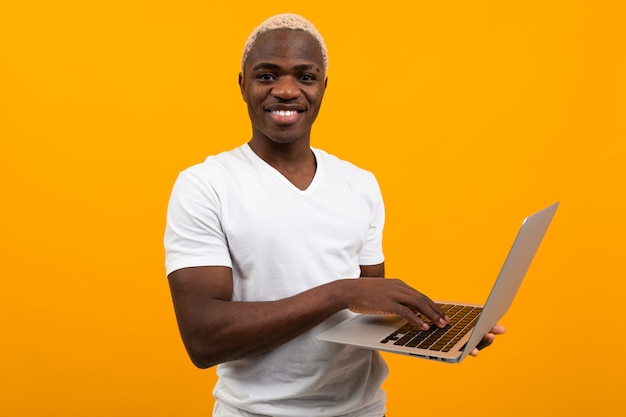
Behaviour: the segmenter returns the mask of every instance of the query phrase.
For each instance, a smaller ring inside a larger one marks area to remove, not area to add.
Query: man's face
[[[309,139],[312,125],[319,111],[326,85],[326,80],[323,68],[323,59],[320,47],[313,37],[303,32],[290,30],[276,30],[261,34],[249,54],[239,81],[244,101],[246,102],[253,129],[253,139],[268,139],[277,143],[291,143],[303,138]]]

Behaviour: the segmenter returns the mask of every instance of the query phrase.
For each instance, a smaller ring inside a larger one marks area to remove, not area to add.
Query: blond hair
[[[321,49],[323,61],[323,68],[325,73],[327,72],[328,62],[327,50],[323,39],[320,33],[312,23],[300,15],[289,13],[284,13],[273,16],[267,19],[253,30],[249,36],[243,50],[241,65],[241,70],[243,74],[245,64],[251,51],[260,35],[267,32],[277,30],[290,30],[301,31],[308,34],[314,38],[319,45]]]

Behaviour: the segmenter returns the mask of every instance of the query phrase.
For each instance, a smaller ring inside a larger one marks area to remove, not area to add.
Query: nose
[[[293,77],[280,77],[274,85],[271,92],[273,97],[279,98],[283,100],[291,100],[296,98],[300,96],[301,91],[296,81]]]

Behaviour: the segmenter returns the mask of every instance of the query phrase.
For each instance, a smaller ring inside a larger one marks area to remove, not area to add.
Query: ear
[[[328,77],[325,78],[324,87],[324,91],[327,87],[328,83]]]
[[[242,96],[244,100],[244,102],[246,101],[245,96],[245,90],[243,73],[241,71],[238,76],[238,82]]]

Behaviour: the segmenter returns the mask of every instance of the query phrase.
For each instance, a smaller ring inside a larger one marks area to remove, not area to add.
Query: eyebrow
[[[314,71],[321,72],[319,67],[317,65],[311,64],[304,64],[300,65],[294,66],[296,67],[294,68],[300,71]]]
[[[281,68],[279,65],[265,62],[261,62],[253,67],[251,71],[266,70],[277,70]],[[321,72],[319,66],[312,64],[300,64],[302,65],[297,65],[293,68],[299,71],[314,71]]]
[[[281,68],[277,65],[275,64],[261,62],[253,67],[252,70],[255,71],[265,69],[277,69]]]

